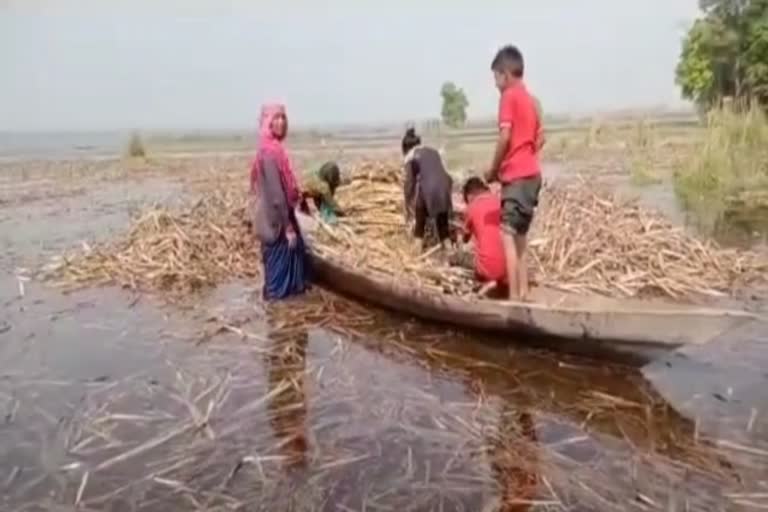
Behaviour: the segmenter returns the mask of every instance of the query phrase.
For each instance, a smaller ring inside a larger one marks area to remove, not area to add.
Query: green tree
[[[466,95],[462,89],[457,87],[454,83],[449,81],[444,83],[441,89],[442,103],[442,107],[441,114],[443,122],[449,127],[456,128],[463,126],[466,121],[466,110],[469,105]]]
[[[683,97],[693,100],[701,109],[709,109],[726,97],[733,97],[739,105],[745,105],[751,101],[756,101],[764,106],[768,105],[768,0],[700,0],[702,15],[692,26],[683,41],[680,59],[676,71],[676,83],[680,86]]]

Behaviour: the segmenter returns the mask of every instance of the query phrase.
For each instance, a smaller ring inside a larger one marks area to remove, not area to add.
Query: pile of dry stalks
[[[161,207],[152,207],[138,218],[126,236],[115,242],[93,248],[86,246],[80,255],[61,257],[49,267],[48,273],[65,287],[74,288],[87,284],[115,284],[135,290],[160,290],[184,293],[215,285],[232,278],[252,278],[260,275],[260,256],[258,248],[245,224],[245,193],[228,190],[216,190],[181,212],[173,212]]]
[[[721,248],[712,242],[699,240],[654,213],[583,184],[577,184],[544,188],[538,214],[531,236],[531,264],[535,283],[568,291],[619,297],[656,296],[679,299],[701,295],[724,296],[767,275],[768,261],[755,253]],[[168,290],[184,293],[234,278],[251,278],[260,274],[260,255],[245,221],[245,193],[231,183],[209,193],[199,202],[178,214],[154,207],[139,218],[125,239],[96,248],[87,247],[84,253],[73,258],[64,258],[54,265],[54,274],[64,285],[79,286],[88,283],[113,283],[139,290]],[[312,243],[318,253],[345,259],[352,266],[387,277],[393,277],[439,292],[461,295],[473,294],[477,288],[471,268],[449,266],[447,257],[432,250],[423,253],[406,232],[402,217],[402,197],[399,167],[368,163],[355,168],[337,196],[349,215],[333,227],[322,224]]]
[[[699,295],[722,296],[763,277],[768,269],[768,261],[752,252],[720,248],[714,242],[700,240],[675,227],[659,215],[633,203],[619,200],[606,191],[598,191],[582,182],[555,187],[546,185],[542,192],[541,205],[531,235],[531,263],[537,284],[574,292],[622,297],[659,296],[677,299]],[[471,270],[452,266],[420,253],[404,229],[402,217],[402,191],[390,172],[375,181],[367,173],[353,175],[350,183],[339,191],[340,201],[351,213],[336,227],[325,226],[316,246],[319,251],[339,258],[342,254],[356,266],[365,266],[367,270],[387,275],[403,276],[421,286],[454,294],[470,294],[474,287]]]

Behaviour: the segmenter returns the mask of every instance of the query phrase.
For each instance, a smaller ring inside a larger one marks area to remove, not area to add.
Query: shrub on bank
[[[143,140],[138,132],[134,132],[131,136],[128,143],[126,151],[127,156],[134,158],[146,158],[146,149]]]
[[[709,212],[711,216],[719,216],[734,199],[756,190],[768,191],[768,118],[763,110],[755,106],[743,112],[726,106],[712,111],[707,115],[706,126],[702,139],[686,157],[681,167],[675,174],[675,189],[682,202],[691,209]]]

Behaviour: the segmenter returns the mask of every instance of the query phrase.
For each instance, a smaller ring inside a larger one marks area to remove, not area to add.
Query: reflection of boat
[[[452,296],[418,288],[396,280],[367,274],[339,258],[312,253],[316,279],[328,287],[358,300],[363,300],[378,306],[427,320],[507,335],[523,335],[538,338],[537,344],[562,351],[583,353],[590,356],[649,361],[664,353],[686,345],[703,345],[731,329],[754,320],[755,316],[745,312],[716,309],[670,303],[576,295],[546,290],[533,297],[536,303],[518,303]],[[301,223],[310,240],[318,225],[309,217],[300,214]],[[517,342],[526,338],[513,338]]]

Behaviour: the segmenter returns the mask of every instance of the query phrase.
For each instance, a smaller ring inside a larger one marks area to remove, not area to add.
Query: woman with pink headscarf
[[[287,133],[288,124],[285,109],[282,105],[265,105],[261,111],[259,145],[251,172],[250,187],[253,209],[253,228],[260,241],[264,268],[264,284],[263,295],[266,300],[282,299],[305,292],[308,288],[309,261],[296,217],[295,209],[301,198],[295,175],[283,143]]]

